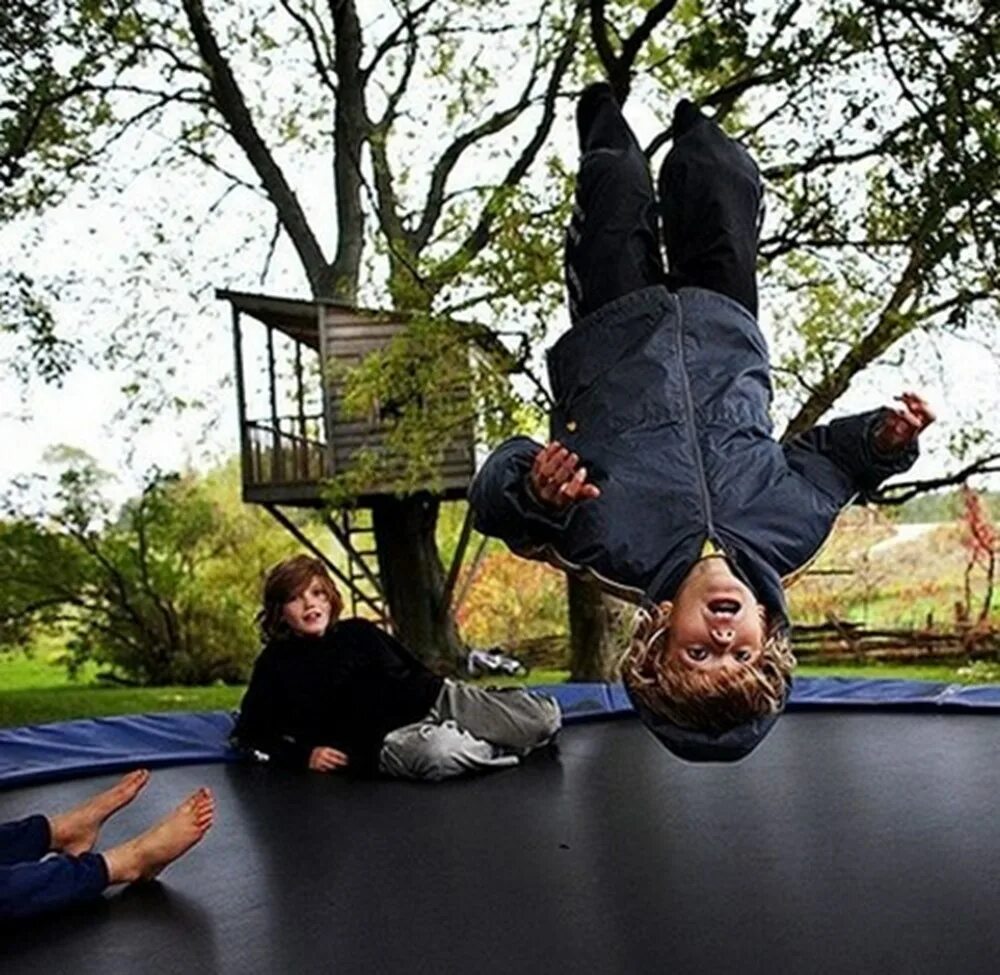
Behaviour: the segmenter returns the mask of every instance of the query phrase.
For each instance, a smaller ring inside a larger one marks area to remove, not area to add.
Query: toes
[[[214,819],[214,799],[210,790],[204,787],[199,790],[199,802],[196,814],[199,827],[204,830],[210,827]]]
[[[109,791],[111,797],[127,801],[134,797],[149,782],[150,772],[145,769],[137,769],[127,774]]]
[[[199,822],[206,818],[210,819],[214,811],[214,799],[210,790],[205,787],[201,787],[189,796],[182,805],[184,812],[194,817]]]

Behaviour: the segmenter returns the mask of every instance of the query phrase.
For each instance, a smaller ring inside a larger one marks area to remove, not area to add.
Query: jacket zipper
[[[640,604],[646,593],[640,588],[617,582],[603,575],[593,568],[579,563],[575,563],[560,554],[553,544],[547,543],[529,553],[518,553],[547,563],[560,570],[582,579],[595,581],[603,591],[615,597],[631,603]]]
[[[708,538],[714,540],[715,533],[711,510],[711,505],[699,442],[695,425],[694,408],[683,345],[684,331],[684,318],[680,299],[674,294],[672,297],[676,305],[678,323],[677,334],[677,349],[681,370],[688,426],[697,474],[699,489]],[[720,549],[724,552],[725,548],[720,545]]]

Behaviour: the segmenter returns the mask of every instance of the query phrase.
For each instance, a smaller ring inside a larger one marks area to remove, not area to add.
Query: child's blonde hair
[[[630,644],[619,662],[622,679],[630,691],[654,713],[681,727],[699,730],[721,732],[782,710],[791,682],[791,674],[795,664],[787,626],[768,627],[760,658],[733,671],[707,672],[695,668],[669,666],[667,648],[670,625],[670,609],[656,607],[651,610],[641,609],[636,613]]]

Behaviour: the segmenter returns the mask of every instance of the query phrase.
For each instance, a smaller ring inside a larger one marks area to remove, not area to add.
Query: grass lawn
[[[29,657],[19,653],[0,653],[0,728],[80,718],[163,711],[195,711],[229,709],[237,706],[245,689],[241,686],[131,688],[105,685],[95,681],[92,672],[76,682],[69,681],[63,668],[48,661],[42,653]],[[943,682],[983,683],[991,679],[990,675],[965,675],[948,666],[921,666],[877,664],[866,665],[850,663],[834,666],[800,666],[795,673],[801,676],[841,676],[925,680]],[[526,681],[530,685],[562,683],[569,677],[566,670],[538,669],[532,671]],[[526,683],[520,678],[481,678],[478,683],[498,685]],[[1000,682],[999,673],[992,680]]]
[[[0,653],[0,727],[11,727],[80,718],[151,712],[223,710],[237,707],[244,691],[244,686],[223,686],[133,688],[106,685],[95,680],[92,673],[75,682],[69,680],[63,668],[47,659],[45,654],[37,653],[31,657],[18,653]],[[527,681],[531,684],[547,684],[565,682],[568,671],[539,669],[531,673]],[[497,677],[477,681],[484,684],[517,685],[525,682],[516,678]]]
[[[866,664],[852,662],[834,665],[801,664],[796,667],[795,675],[805,677],[847,677],[873,679],[899,679],[971,684],[1000,683],[1000,667],[991,673],[981,670],[969,674],[963,673],[955,666],[940,664],[895,664],[879,662]]]
[[[70,681],[63,667],[51,661],[48,654],[39,652],[30,657],[20,653],[0,653],[0,726],[6,727],[90,717],[173,710],[212,710],[236,707],[242,695],[243,687],[234,686],[132,688],[106,685],[96,681],[92,671],[83,675],[79,681]]]
[[[198,711],[228,709],[236,706],[242,695],[243,687],[197,687],[111,688],[90,685],[64,687],[0,691],[0,728],[67,720],[85,717],[98,717],[125,714],[168,711]]]

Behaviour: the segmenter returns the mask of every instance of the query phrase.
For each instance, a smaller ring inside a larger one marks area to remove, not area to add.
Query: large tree
[[[559,249],[573,160],[545,146],[555,123],[570,114],[559,98],[595,76],[608,76],[622,100],[641,100],[661,117],[661,133],[647,147],[653,162],[670,142],[669,110],[680,92],[712,110],[761,158],[772,202],[761,250],[764,297],[774,323],[776,360],[788,435],[811,425],[841,397],[858,375],[891,353],[913,355],[916,335],[989,329],[996,311],[998,215],[998,16],[994,4],[892,0],[637,2],[538,0],[504,6],[472,0],[402,0],[361,6],[350,0],[207,5],[199,0],[72,0],[59,6],[25,8],[3,27],[5,47],[20,53],[0,63],[11,97],[2,106],[3,176],[14,211],[44,208],[75,180],[101,181],[103,160],[137,127],[156,131],[169,147],[160,162],[193,161],[238,191],[260,193],[314,296],[377,297],[399,310],[477,318],[494,326],[467,330],[487,350],[507,349],[501,365],[534,378],[537,405],[546,401],[536,353],[560,298]],[[391,607],[406,636],[431,655],[450,656],[456,637],[442,600],[443,574],[432,539],[438,506],[432,497],[409,495],[388,502],[375,514]],[[300,153],[328,155],[333,207],[306,207],[290,173]],[[505,386],[486,368],[479,412],[497,437],[515,420]],[[427,444],[421,411],[404,412],[399,430],[412,431],[417,455]],[[25,27],[34,11],[45,10],[48,29],[41,37]],[[600,626],[575,628],[591,650],[599,651]],[[406,347],[379,375],[406,373]],[[578,621],[603,619],[577,593]],[[427,328],[427,342],[446,342],[450,330]]]
[[[154,129],[171,140],[173,159],[195,159],[236,186],[260,191],[273,209],[276,226],[293,248],[312,296],[354,302],[360,297],[365,247],[374,243],[382,257],[382,302],[404,312],[430,312],[441,293],[463,275],[490,240],[491,230],[544,145],[555,116],[560,86],[575,50],[581,10],[570,3],[543,3],[519,16],[482,2],[385,3],[363,22],[355,2],[218,5],[214,9],[199,0],[133,3],[80,1],[34,10],[26,6],[4,37],[11,54],[6,66],[19,95],[6,106],[5,175],[10,188],[22,187],[21,211],[50,203],[77,172],[93,180],[107,148],[136,125]],[[433,539],[438,502],[432,493],[420,492],[385,498],[373,512],[383,584],[402,636],[429,656],[454,657],[459,645],[443,596],[444,576]],[[303,149],[329,153],[333,207],[308,212],[284,166],[284,148],[290,141]],[[27,64],[14,58],[18,50],[31,54]],[[80,58],[67,51],[76,42]]]

